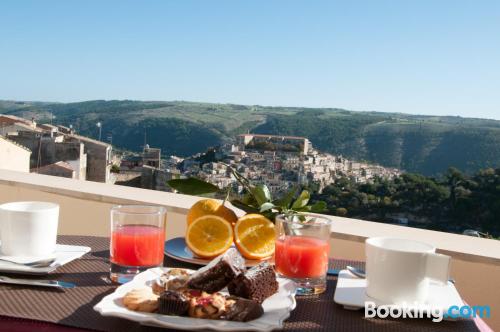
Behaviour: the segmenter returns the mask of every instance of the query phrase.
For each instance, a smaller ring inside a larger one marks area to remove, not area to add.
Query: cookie
[[[144,312],[155,312],[158,308],[158,295],[154,294],[151,288],[142,288],[138,289],[135,289],[126,293],[122,300],[124,306],[130,310]]]

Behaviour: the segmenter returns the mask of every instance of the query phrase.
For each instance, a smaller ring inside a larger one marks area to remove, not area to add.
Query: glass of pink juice
[[[297,294],[301,295],[316,294],[323,293],[326,289],[326,278],[328,267],[328,257],[330,248],[329,243],[331,220],[319,215],[311,214],[293,214],[289,215],[280,215],[276,217],[276,225],[275,264],[277,272],[282,276],[293,280],[298,285]]]
[[[111,224],[110,257],[111,266],[110,277],[113,282],[124,283],[130,281],[136,274],[149,268],[163,266],[165,233],[166,211],[164,207],[151,206],[130,205],[126,206],[116,206],[111,209]]]

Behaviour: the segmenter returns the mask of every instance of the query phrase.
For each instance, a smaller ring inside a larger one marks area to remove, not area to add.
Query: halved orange
[[[243,256],[248,259],[261,259],[269,257],[273,255],[275,248],[275,231],[274,224],[268,219],[262,215],[258,214],[248,214],[237,220],[234,230],[235,242],[238,249]]]
[[[219,201],[212,199],[202,199],[197,202],[192,206],[188,212],[186,219],[189,226],[192,222],[196,219],[202,216],[209,215],[215,215],[223,218],[229,222],[234,226],[238,218],[234,212],[229,208],[225,206]]]
[[[231,224],[221,217],[214,215],[205,215],[196,219],[189,224],[186,233],[186,243],[190,250],[198,256],[204,258],[213,258],[225,252],[233,244],[233,230]]]

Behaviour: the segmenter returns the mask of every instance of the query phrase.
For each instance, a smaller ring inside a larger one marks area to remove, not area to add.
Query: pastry
[[[190,274],[186,269],[180,268],[171,268],[166,272],[163,274],[168,277],[172,276],[174,277],[185,276],[189,276]]]
[[[184,269],[178,268],[172,268],[166,272],[161,275],[158,279],[153,282],[152,287],[154,293],[159,295],[167,290],[177,290],[185,287],[189,278],[189,272]]]
[[[189,316],[194,318],[211,319],[218,319],[221,315],[225,313],[226,301],[225,296],[218,293],[210,294],[202,291],[201,296],[191,298],[188,313]]]
[[[209,264],[195,272],[190,276],[187,285],[189,288],[202,290],[212,294],[219,291],[228,285],[232,280],[245,271],[245,261],[235,248],[231,248],[223,254],[212,260]]]
[[[180,316],[186,314],[190,306],[190,302],[188,298],[184,294],[180,292],[167,290],[163,292],[160,296],[158,300],[158,313],[168,315],[175,315]]]
[[[265,262],[250,269],[244,273],[237,276],[228,286],[229,293],[236,296],[256,301],[256,302],[261,303],[267,298],[277,292],[279,286],[277,281],[275,272],[273,267]]]
[[[151,288],[141,288],[139,289],[135,289],[126,293],[122,300],[125,307],[129,309],[134,311],[147,312],[155,312],[158,307],[158,295],[154,294]]]
[[[225,313],[220,317],[223,319],[232,321],[236,321],[245,322],[256,319],[263,315],[264,311],[262,305],[255,301],[242,298],[238,297],[231,296],[226,299],[226,304]]]

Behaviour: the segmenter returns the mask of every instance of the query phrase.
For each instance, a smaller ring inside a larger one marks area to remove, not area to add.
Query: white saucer
[[[0,272],[8,273],[31,274],[46,274],[55,270],[59,267],[80,257],[89,252],[92,248],[84,246],[78,246],[57,244],[56,249],[54,253],[45,257],[20,257],[4,256],[0,255],[0,259],[2,258],[21,263],[48,258],[55,258],[54,263],[47,267],[34,267],[26,266],[6,261],[0,261]]]
[[[184,237],[178,237],[166,241],[164,247],[164,253],[169,257],[181,261],[198,265],[206,265],[213,259],[207,259],[196,257],[190,249],[188,248]],[[254,260],[246,259],[245,262],[246,266],[249,267],[256,266],[266,260],[269,264],[274,264],[272,257],[267,259],[259,260]]]
[[[339,304],[343,305],[345,309],[353,310],[357,310],[365,307],[365,301],[370,301],[374,302],[376,306],[385,305],[399,307],[395,304],[381,303],[380,301],[370,298],[366,293],[366,279],[359,278],[353,275],[347,270],[341,270],[339,273],[334,297],[334,301]],[[455,306],[461,307],[465,305],[453,283],[449,282],[446,286],[431,282],[429,286],[429,295],[424,303],[408,303],[408,306],[422,307],[435,308],[439,309],[443,312],[447,312],[450,307]]]

